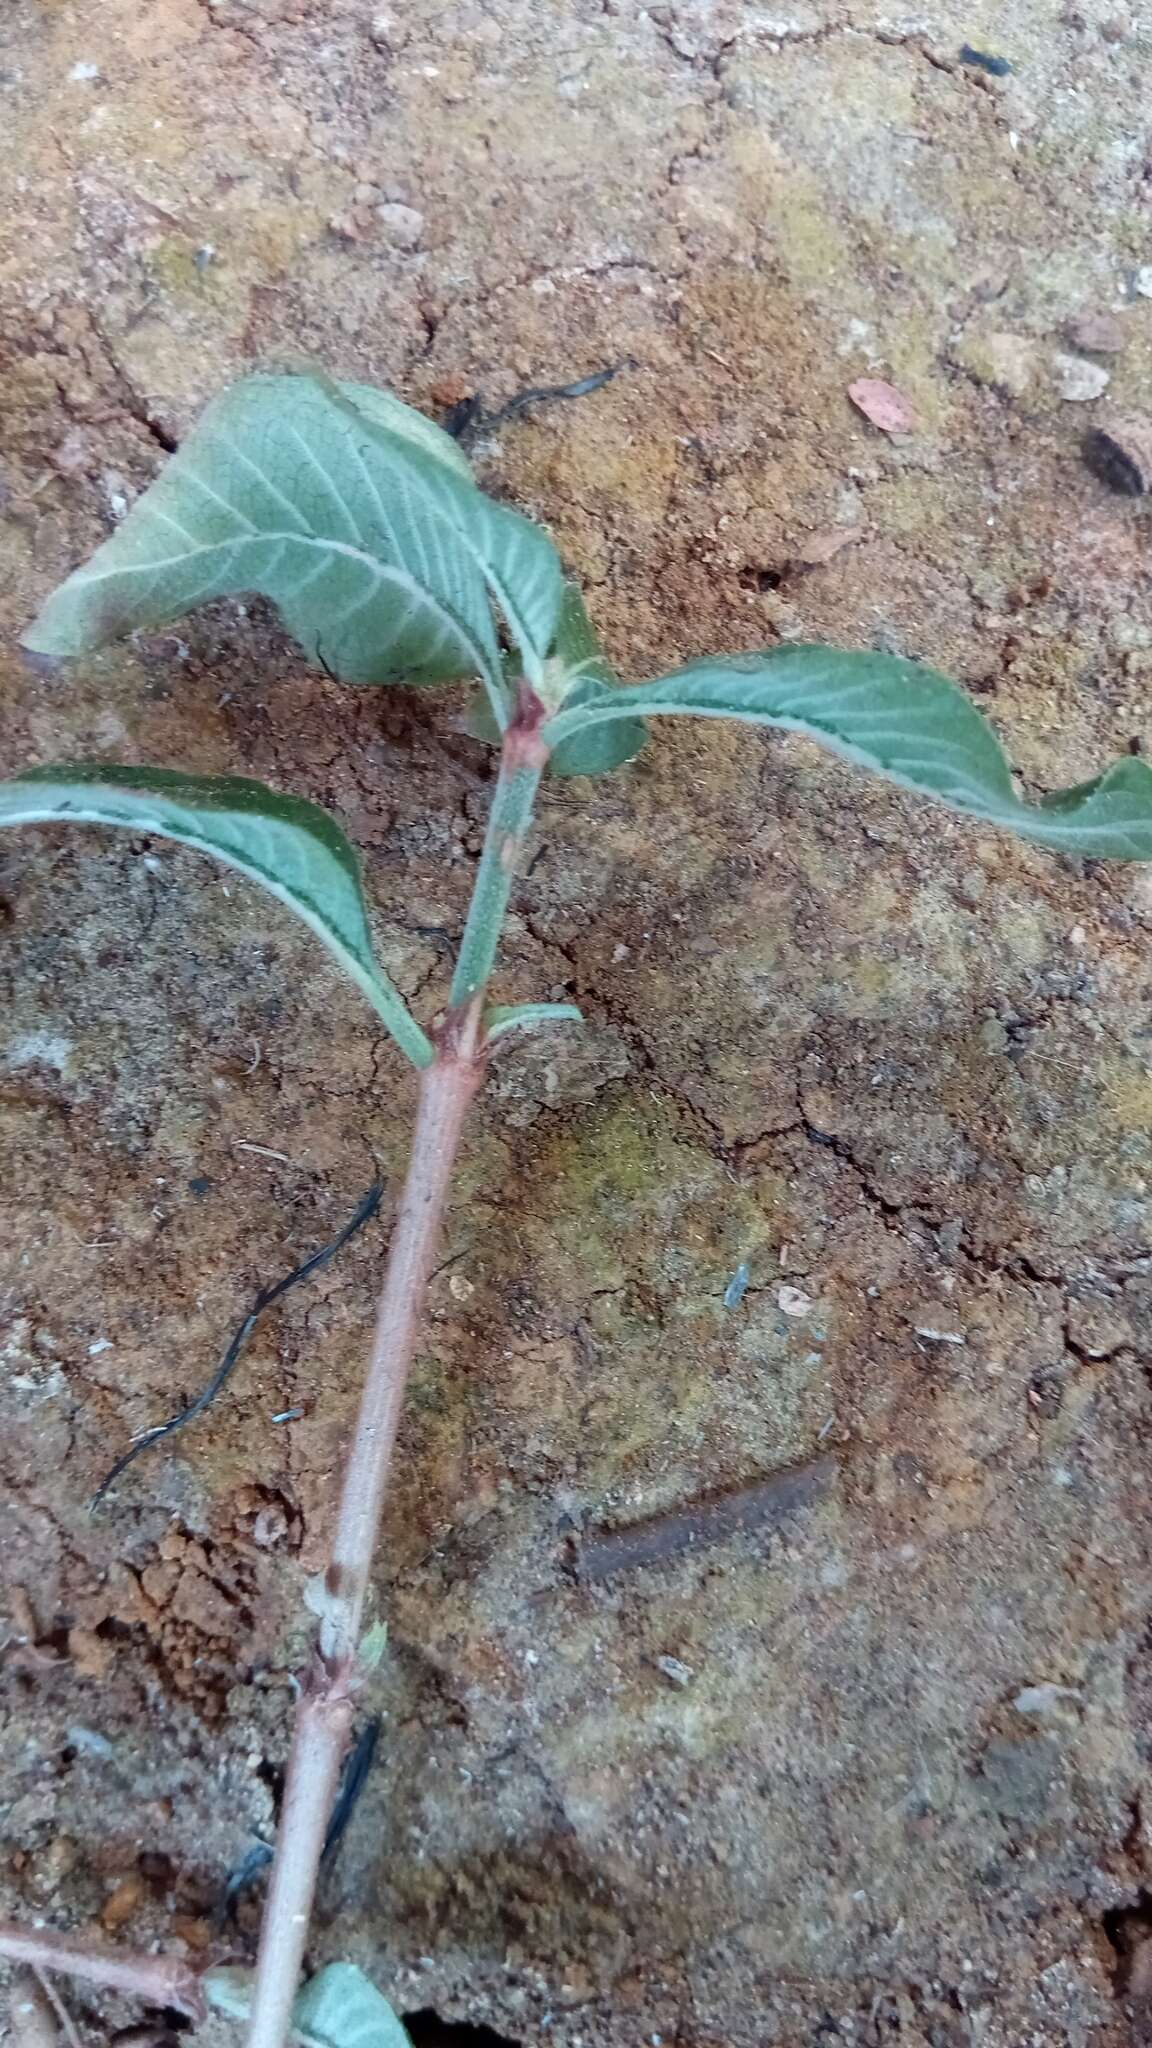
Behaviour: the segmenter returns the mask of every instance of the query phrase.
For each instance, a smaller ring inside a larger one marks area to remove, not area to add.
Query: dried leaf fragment
[[[848,397],[857,408],[874,426],[886,433],[906,433],[916,430],[916,416],[909,400],[893,385],[882,379],[862,378],[853,382],[848,388]]]

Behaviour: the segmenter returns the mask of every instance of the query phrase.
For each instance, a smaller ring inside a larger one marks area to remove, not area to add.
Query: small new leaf
[[[308,924],[373,1004],[402,1051],[418,1068],[430,1064],[433,1054],[431,1044],[376,961],[353,848],[328,814],[310,802],[281,794],[256,781],[237,777],[200,777],[172,771],[88,763],[34,769],[0,787],[0,826],[69,821],[118,826],[174,839],[218,858],[262,885]]]
[[[1096,779],[1053,794],[1034,806],[1016,795],[1009,764],[991,728],[962,691],[934,670],[894,657],[795,644],[761,653],[704,659],[656,681],[620,689],[607,698],[565,707],[543,727],[543,737],[555,747],[567,746],[613,719],[664,713],[727,717],[800,732],[896,783],[1060,851],[1087,856],[1135,860],[1152,859],[1152,769],[1136,758],[1120,759]]]
[[[618,678],[605,657],[576,583],[566,582],[549,667],[559,671],[557,702],[569,708],[592,704],[609,696],[620,687]],[[635,756],[645,744],[648,732],[639,717],[630,716],[607,723],[588,726],[554,748],[549,765],[551,772],[562,776],[593,775],[609,772]]]
[[[483,677],[498,725],[507,723],[507,708],[491,602],[503,611],[528,678],[538,680],[555,633],[562,588],[560,564],[544,532],[481,493],[449,437],[386,393],[312,376],[255,375],[234,384],[208,406],[196,428],[107,542],[51,596],[23,641],[33,651],[58,657],[78,654],[140,627],[155,627],[221,595],[258,591],[270,599],[305,652],[344,680],[360,683],[431,682],[472,674]]]
[[[386,1651],[388,1640],[388,1626],[384,1620],[377,1620],[371,1624],[362,1637],[359,1644],[357,1661],[362,1671],[367,1672],[375,1671],[380,1664]]]
[[[518,1029],[534,1030],[542,1026],[559,1023],[573,1023],[582,1024],[584,1020],[581,1012],[575,1005],[551,1003],[534,1003],[508,1007],[491,1007],[484,1014],[484,1045],[489,1046],[509,1033]]]

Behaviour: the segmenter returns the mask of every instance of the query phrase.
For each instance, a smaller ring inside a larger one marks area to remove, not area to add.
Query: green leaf
[[[0,826],[72,821],[118,826],[171,838],[213,855],[259,883],[306,922],[371,1001],[402,1051],[418,1068],[430,1064],[433,1054],[429,1041],[375,960],[355,852],[333,820],[320,807],[245,778],[188,775],[174,771],[96,764],[69,764],[36,769],[0,786]]]
[[[475,482],[471,465],[459,442],[423,414],[399,400],[392,393],[361,382],[340,381],[335,384],[336,390],[377,424],[389,431],[407,438],[426,453],[438,459],[470,484]],[[323,385],[330,382],[318,372],[312,372]]]
[[[563,679],[556,697],[567,709],[595,703],[619,688],[619,680],[606,659],[589,618],[578,585],[566,581],[551,657],[562,668]],[[594,775],[611,771],[639,753],[648,736],[641,719],[631,716],[584,729],[554,748],[549,764],[550,772],[563,776]]]
[[[541,1025],[560,1023],[584,1023],[583,1015],[576,1006],[569,1004],[545,1003],[530,1003],[509,1007],[493,1006],[484,1013],[484,1044],[490,1045],[511,1031],[524,1028],[533,1029]]]
[[[387,1648],[388,1638],[388,1627],[386,1622],[378,1619],[370,1625],[362,1637],[358,1646],[357,1661],[360,1670],[366,1672],[374,1671],[380,1664]]]
[[[357,1966],[342,1961],[325,1966],[308,1983],[293,2004],[292,2034],[311,2048],[411,2048],[410,2037],[390,2004]],[[250,2017],[255,1972],[246,1966],[222,1965],[208,1970],[201,1979],[206,2000],[212,2009],[240,2022]]]
[[[23,641],[30,650],[57,657],[77,654],[141,627],[154,627],[220,595],[256,590],[270,599],[305,652],[345,680],[429,682],[474,673],[483,677],[500,724],[507,716],[491,601],[500,604],[527,674],[538,679],[554,635],[563,586],[559,562],[545,533],[480,493],[449,437],[387,394],[308,376],[256,375],[234,384],[209,405],[194,431],[108,541],[51,596]]]
[[[730,717],[801,732],[896,783],[1058,850],[1080,855],[1135,860],[1152,858],[1152,770],[1139,759],[1123,758],[1092,781],[1055,793],[1034,806],[1017,797],[1008,763],[990,726],[960,689],[933,670],[900,658],[795,645],[760,653],[704,659],[656,681],[622,689],[609,698],[566,707],[542,729],[550,745],[567,745],[611,719],[664,713]]]
[[[410,2038],[388,2001],[355,1965],[338,1961],[325,1967],[313,1977],[295,2002],[292,2021],[305,2040],[319,2048],[411,2048]]]

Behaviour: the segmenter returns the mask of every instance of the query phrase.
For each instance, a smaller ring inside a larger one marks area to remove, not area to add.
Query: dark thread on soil
[[[119,1458],[101,1482],[89,1502],[89,1512],[94,1513],[117,1480],[147,1450],[180,1430],[207,1410],[230,1377],[261,1314],[289,1290],[325,1267],[375,1214],[383,1193],[383,1181],[376,1181],[362,1199],[350,1220],[333,1240],[275,1284],[258,1292],[252,1307],[235,1332],[217,1368],[202,1392],[175,1416],[146,1432]]]
[[[272,1846],[258,1839],[228,1874],[214,1913],[214,1923],[218,1929],[235,1920],[238,1903],[242,1895],[250,1889],[272,1860]]]
[[[373,1764],[382,1723],[379,1715],[369,1718],[344,1763],[339,1786],[329,1819],[320,1858],[321,1868],[327,1869],[335,1857],[365,1786]],[[228,1874],[215,1910],[214,1921],[218,1928],[235,1919],[238,1901],[256,1882],[271,1862],[274,1850],[269,1843],[258,1839]]]
[[[481,433],[492,429],[537,403],[549,403],[572,400],[593,394],[613,380],[624,370],[638,367],[633,358],[625,358],[620,362],[567,384],[544,387],[530,387],[516,394],[505,404],[492,412],[485,411],[481,396],[475,393],[450,409],[443,422],[443,430],[464,446],[470,445]]]
[[[373,1764],[382,1722],[378,1714],[367,1722],[344,1763],[340,1784],[328,1824],[321,1853],[321,1869],[327,1868],[335,1856],[363,1791]]]
[[[968,44],[964,44],[961,48],[959,54],[960,61],[967,66],[977,69],[991,76],[1003,76],[1011,74],[1013,67],[1009,61],[1001,56],[979,50]]]

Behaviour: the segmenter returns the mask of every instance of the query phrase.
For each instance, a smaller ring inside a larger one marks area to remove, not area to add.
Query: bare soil
[[[378,1576],[389,1632],[380,1759],[326,1891],[313,1953],[358,1959],[401,2007],[564,2048],[784,2048],[834,2040],[918,2048],[1110,2048],[1149,2039],[1152,1312],[1152,883],[1143,871],[1058,860],[902,799],[801,745],[704,726],[662,730],[625,774],[548,789],[502,972],[507,997],[576,999],[590,1028],[504,1061],[474,1125],[410,1409]],[[426,1017],[444,1000],[493,772],[453,693],[353,692],[306,668],[262,606],[230,604],[61,672],[32,666],[15,641],[43,594],[103,536],[218,385],[247,367],[312,361],[387,385],[432,412],[626,364],[600,392],[523,414],[479,446],[484,481],[550,525],[624,673],[637,676],[706,650],[814,637],[928,657],[974,691],[1035,792],[1086,776],[1146,735],[1152,644],[1147,502],[1113,493],[1082,461],[1090,426],[1152,409],[1152,30],[1115,0],[892,16],[866,5],[429,0],[7,0],[0,29],[0,525],[4,766],[87,755],[259,774],[330,805],[362,847],[384,957]],[[365,1348],[387,1214],[264,1322],[227,1397],[204,1423],[137,1466],[95,1518],[85,1502],[126,1441],[199,1387],[256,1290],[335,1234],[379,1168],[394,1188],[413,1102],[410,1079],[306,935],[243,883],[157,841],[47,830],[2,848],[2,1134],[3,1910],[204,1950],[224,1875],[273,1823],[305,1613]],[[588,1570],[610,1533],[701,1507],[705,1540]],[[735,1528],[718,1501],[819,1460],[804,1500]],[[886,437],[846,397],[862,375],[892,381],[915,408],[915,432]],[[1088,350],[1068,323],[1107,313],[1122,345]]]

